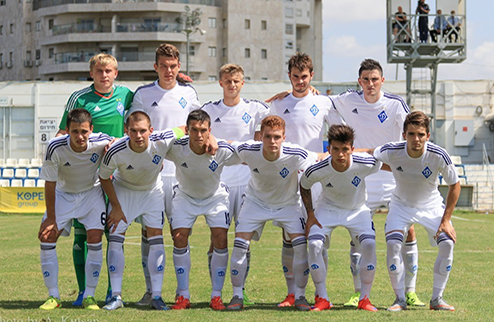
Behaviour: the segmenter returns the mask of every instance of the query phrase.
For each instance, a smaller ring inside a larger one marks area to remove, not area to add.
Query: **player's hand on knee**
[[[119,224],[121,220],[125,222],[126,223],[128,223],[126,217],[121,209],[112,209],[107,219],[107,226],[110,230],[111,233],[114,233]]]
[[[59,235],[58,228],[56,222],[56,220],[48,218],[47,218],[41,223],[40,228],[38,234],[38,239],[43,242],[45,242],[54,239]]]
[[[308,237],[310,232],[311,227],[314,225],[316,225],[322,229],[323,228],[321,224],[319,222],[315,217],[312,216],[308,218],[306,223],[305,230],[306,237]]]
[[[440,233],[444,232],[445,233],[456,243],[456,233],[454,228],[450,222],[451,221],[447,221],[445,222],[441,222],[441,223],[436,234],[436,239],[439,237]]]

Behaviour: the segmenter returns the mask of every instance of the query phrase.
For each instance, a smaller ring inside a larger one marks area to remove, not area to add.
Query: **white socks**
[[[48,290],[49,296],[60,298],[59,294],[58,285],[58,260],[56,250],[56,243],[50,243],[40,242],[40,255],[41,267],[45,284]]]
[[[163,282],[163,277],[165,265],[165,254],[163,240],[163,235],[158,235],[148,238],[149,244],[149,253],[147,267],[148,268],[151,286],[151,290],[153,298],[158,296],[161,297],[162,286]]]
[[[85,267],[86,286],[84,294],[84,298],[90,296],[94,296],[96,287],[98,283],[102,265],[103,258],[102,255],[102,242],[91,244],[87,242],[87,249],[88,249]]]

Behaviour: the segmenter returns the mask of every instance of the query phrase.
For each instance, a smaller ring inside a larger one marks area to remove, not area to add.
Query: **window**
[[[10,52],[9,55],[9,62],[12,62],[13,60],[13,52]]]
[[[261,79],[262,81],[266,81],[269,79],[266,77],[262,77]]]
[[[289,18],[293,17],[293,8],[285,8],[285,16]]]
[[[49,19],[48,22],[48,29],[51,30],[52,30],[54,25],[54,21],[53,19]]]
[[[54,48],[49,48],[48,53],[48,58],[53,58],[54,54]]]
[[[293,24],[286,24],[285,27],[285,33],[288,34],[293,34],[294,32],[293,28]]]
[[[13,34],[14,32],[14,25],[12,22],[10,25],[10,34]]]
[[[227,57],[227,49],[226,48],[222,48],[222,57]]]
[[[191,56],[195,56],[195,45],[190,45],[189,48],[189,55]]]
[[[216,47],[208,47],[208,53],[209,57],[216,57]]]
[[[31,55],[31,51],[26,51],[26,60],[30,60],[29,61],[32,59]]]
[[[296,15],[297,17],[301,17],[302,15],[302,10],[300,9],[296,9]]]
[[[244,25],[244,29],[250,29],[250,19],[245,19]]]
[[[0,35],[3,35],[3,25],[0,25]]]
[[[3,53],[0,53],[0,65],[3,65]]]
[[[26,32],[31,32],[31,23],[26,23]]]
[[[245,58],[250,58],[251,54],[250,56],[250,48],[245,48]]]
[[[216,18],[212,17],[211,17],[209,18],[208,19],[208,27],[211,28],[216,28]]]
[[[216,81],[217,79],[217,77],[213,75],[209,75],[211,76],[208,76],[208,81]]]
[[[267,59],[267,49],[261,49],[261,58],[263,59]]]
[[[293,41],[289,40],[286,40],[285,43],[285,48],[288,49],[293,49]]]
[[[144,19],[144,23],[145,31],[149,32],[153,31],[159,31],[159,27],[161,23],[161,18],[146,18],[148,19]],[[85,28],[91,28],[86,30],[90,31],[88,30],[93,30],[94,26],[94,20],[83,20],[85,21],[80,22],[85,24]]]
[[[266,20],[262,20],[261,23],[261,30],[267,30],[267,22]]]
[[[94,20],[92,19],[88,19],[84,20],[81,20],[78,25],[80,26],[80,31],[86,32],[95,30],[94,25]],[[151,24],[152,25],[148,25],[145,23],[146,28],[148,28],[148,26],[151,28],[153,27],[153,23],[156,23],[154,19],[149,19]],[[159,24],[160,19],[155,19],[159,21],[158,22]]]
[[[40,49],[37,49],[35,52],[35,58],[36,60],[40,60],[41,58],[41,54]]]
[[[0,6],[5,6],[6,4],[6,0],[0,0]]]
[[[227,19],[223,19],[222,22],[223,28],[227,28]]]
[[[246,76],[243,78],[247,81],[250,81],[251,79],[251,77],[250,76]]]
[[[36,21],[35,26],[36,26],[36,30],[37,32],[41,31],[41,21]]]

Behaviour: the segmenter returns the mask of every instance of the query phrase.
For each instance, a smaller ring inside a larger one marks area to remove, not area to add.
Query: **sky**
[[[402,64],[398,65],[398,74],[396,64],[387,64],[386,41],[386,0],[323,0],[323,80],[329,82],[339,82],[356,81],[358,77],[358,69],[361,61],[366,58],[372,58],[378,60],[383,67],[385,78],[389,80],[405,80],[405,72]],[[492,16],[494,12],[494,1],[465,0],[467,5],[466,13],[467,41],[467,59],[459,64],[440,64],[438,70],[438,79],[443,80],[451,80],[494,79],[494,20]],[[431,8],[431,13],[435,11],[436,1],[426,0]],[[432,23],[433,18],[429,18],[429,24]],[[411,2],[415,5],[415,1]]]

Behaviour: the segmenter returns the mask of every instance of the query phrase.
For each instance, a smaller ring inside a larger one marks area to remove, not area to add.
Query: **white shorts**
[[[441,205],[433,208],[415,208],[407,206],[395,201],[391,201],[385,225],[385,235],[392,231],[403,231],[406,236],[411,225],[414,224],[420,224],[427,230],[431,246],[437,246],[435,239],[436,234],[441,222],[444,212],[445,205]]]
[[[57,190],[55,193],[55,210],[57,226],[62,236],[69,236],[71,231],[72,223],[72,219],[77,219],[85,227],[86,231],[94,229],[100,230],[104,230],[106,222],[106,208],[104,196],[101,186],[97,186],[87,191],[79,193],[67,193]],[[42,220],[43,222],[46,218],[46,211]]]
[[[292,205],[281,208],[269,208],[262,206],[255,202],[247,198],[245,198],[236,223],[236,233],[245,232],[254,232],[252,239],[257,241],[261,237],[264,226],[267,221],[272,220],[274,225],[282,228],[289,234],[305,234],[305,229],[306,217],[302,212],[300,204]]]
[[[391,200],[392,194],[396,186],[394,178],[391,172],[381,170],[365,179],[367,194],[367,200],[366,205],[370,208],[372,215],[376,212],[376,210],[382,206],[388,207],[389,203]]]
[[[247,185],[231,187],[229,187],[230,191],[229,194],[229,211],[230,215],[233,219],[233,222],[236,222],[238,218],[243,201],[244,193],[246,188],[247,188]]]
[[[229,204],[227,188],[225,185],[221,185],[215,194],[210,198],[199,200],[191,198],[182,192],[177,186],[174,190],[174,196],[172,202],[172,216],[168,218],[173,230],[174,229],[183,228],[192,228],[198,216],[204,215],[206,222],[210,228],[223,228],[227,229],[230,227],[231,219],[229,212]]]
[[[375,231],[369,208],[365,205],[358,209],[353,210],[332,208],[315,208],[315,217],[324,228],[314,225],[310,228],[309,236],[316,235],[325,235],[329,241],[332,233],[335,228],[340,226],[346,228],[349,232],[352,239],[355,245],[359,245],[359,236],[363,235],[375,237]]]
[[[123,212],[128,222],[120,221],[115,232],[111,234],[121,234],[125,232],[132,222],[138,217],[142,215],[140,221],[143,227],[147,227],[161,229],[163,228],[164,218],[163,189],[159,188],[152,190],[145,190],[141,191],[137,190],[132,190],[114,183],[114,188]],[[111,208],[111,204],[109,204],[108,214],[110,214]]]
[[[166,216],[169,221],[172,213],[172,203],[173,191],[173,187],[178,184],[178,181],[177,181],[175,176],[171,176],[167,175],[160,178],[162,178],[164,195],[164,207]]]

